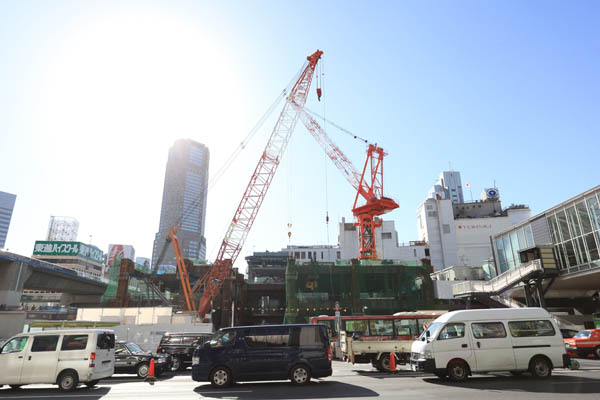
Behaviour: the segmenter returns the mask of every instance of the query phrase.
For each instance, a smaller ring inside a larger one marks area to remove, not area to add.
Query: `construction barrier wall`
[[[290,259],[286,269],[286,305],[284,323],[301,323],[308,322],[309,317],[319,315],[335,315],[335,302],[339,302],[341,315],[387,315],[402,311],[413,311],[431,308],[434,304],[433,287],[430,275],[431,266],[418,263],[397,263],[385,260],[353,260],[348,262],[328,263],[320,263],[316,262],[300,264]]]

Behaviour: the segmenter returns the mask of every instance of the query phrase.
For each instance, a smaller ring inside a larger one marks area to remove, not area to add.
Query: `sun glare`
[[[138,12],[106,16],[84,26],[76,26],[49,56],[50,64],[46,66],[43,95],[41,107],[45,118],[45,127],[64,139],[88,142],[98,146],[100,141],[114,145],[136,145],[149,150],[154,146],[163,150],[177,138],[197,136],[199,132],[214,132],[218,122],[224,117],[226,97],[231,89],[226,86],[232,81],[228,63],[211,33],[198,26],[158,12]]]

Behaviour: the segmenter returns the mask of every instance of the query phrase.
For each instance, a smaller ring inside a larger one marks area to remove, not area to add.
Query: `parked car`
[[[89,387],[96,385],[100,380],[111,376],[114,371],[114,360],[115,336],[111,330],[56,330],[33,333],[27,333],[19,334],[9,339],[0,349],[0,363],[2,370],[0,377],[0,386],[9,385],[14,389],[26,384],[57,384],[60,389],[67,391],[75,389],[79,383],[83,383]]]
[[[436,319],[411,347],[411,365],[413,370],[420,370],[433,373],[440,377],[448,377],[454,381],[464,381],[471,373],[484,373],[494,371],[509,371],[516,375],[526,371],[539,378],[549,378],[554,367],[567,367],[570,363],[570,358],[566,353],[561,333],[550,314],[542,308],[524,308],[520,309],[493,309],[454,311],[443,315]]]
[[[586,357],[593,355],[598,358],[600,358],[600,328],[595,329],[588,329],[579,331],[576,335],[571,338],[564,339],[564,343],[567,351],[570,355],[578,357]]]
[[[146,378],[149,373],[150,362],[153,358],[155,362],[154,372],[156,377],[160,376],[165,371],[170,371],[172,362],[170,354],[158,354],[154,355],[150,352],[143,350],[140,346],[133,342],[127,341],[118,341],[115,346],[115,373],[135,373],[141,378]]]
[[[213,338],[194,352],[192,368],[192,378],[196,381],[210,381],[213,386],[220,388],[229,386],[235,381],[278,380],[290,379],[293,384],[300,385],[307,384],[312,377],[317,378],[330,376],[332,372],[332,360],[327,331],[325,325],[306,324],[298,325],[278,325],[223,328],[216,333]]]
[[[162,354],[169,354],[172,358],[172,365],[171,369],[174,371],[183,370],[192,364],[192,356],[195,348],[201,345],[212,337],[212,333],[165,333],[161,339],[159,346],[157,348],[157,353]]]

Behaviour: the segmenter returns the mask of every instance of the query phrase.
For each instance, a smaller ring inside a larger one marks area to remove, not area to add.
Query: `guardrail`
[[[544,271],[540,259],[532,261],[526,265],[511,269],[488,281],[470,281],[458,283],[452,286],[452,292],[454,297],[465,295],[479,293],[484,294],[497,294],[517,284],[526,278]]]

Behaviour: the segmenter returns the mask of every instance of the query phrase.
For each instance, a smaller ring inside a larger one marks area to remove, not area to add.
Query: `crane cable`
[[[368,144],[370,143],[368,140],[361,137],[344,128],[321,115],[311,110],[307,107],[305,105],[304,110],[306,111],[311,115],[316,118],[320,118],[321,119],[326,123],[331,125],[355,139],[364,143]]]

